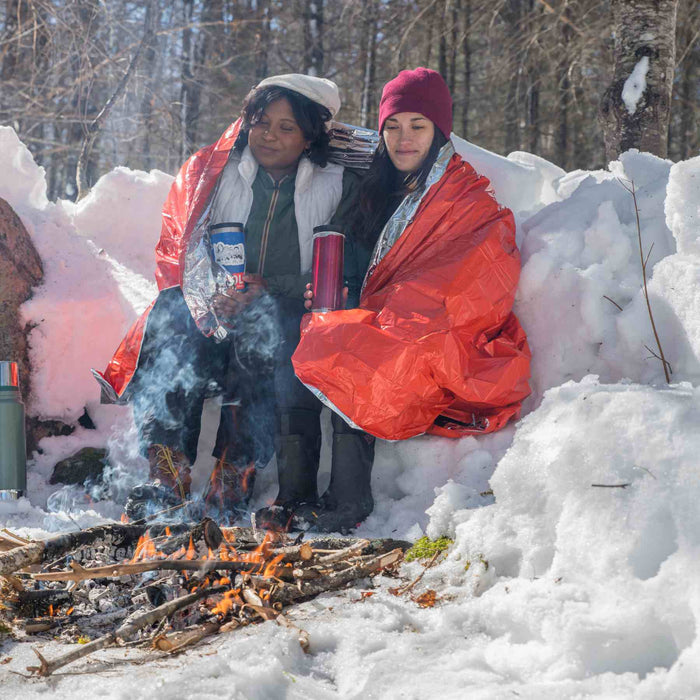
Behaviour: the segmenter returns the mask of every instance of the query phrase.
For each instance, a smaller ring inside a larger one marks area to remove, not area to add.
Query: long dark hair
[[[436,127],[431,146],[421,167],[416,171],[405,176],[398,171],[391,161],[382,134],[369,171],[360,185],[358,197],[359,203],[351,228],[356,238],[369,249],[373,248],[384,224],[402,198],[411,192],[422,189],[440,150],[447,140],[443,133]]]
[[[268,86],[258,89],[254,89],[250,91],[244,100],[241,112],[242,124],[234,148],[238,153],[242,152],[248,142],[248,135],[251,128],[260,122],[266,108],[272,103],[282,98],[288,99],[295,119],[303,133],[306,140],[311,141],[307,155],[311,161],[323,167],[327,164],[329,137],[325,127],[325,122],[331,119],[331,113],[327,108],[294,91],[278,86]]]

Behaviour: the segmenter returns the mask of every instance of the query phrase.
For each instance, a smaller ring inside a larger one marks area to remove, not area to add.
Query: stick
[[[623,308],[611,298],[609,296],[605,295],[603,295],[603,298],[609,301],[621,311],[623,311]]]
[[[6,599],[5,605],[9,608],[14,610],[16,616],[26,617],[33,616],[40,614],[48,610],[50,605],[56,609],[60,606],[66,605],[70,607],[73,603],[73,597],[72,593],[64,589],[54,589],[28,590],[24,590]]]
[[[258,531],[254,531],[253,528],[243,527],[226,527],[221,529],[225,542],[238,548],[255,548],[259,546],[263,540],[264,532]],[[256,537],[256,532],[258,533],[259,537]]]
[[[72,571],[51,572],[31,574],[33,579],[44,581],[80,581],[101,578],[116,578],[129,575],[134,575],[157,570],[182,571],[195,571],[204,574],[217,570],[233,571],[243,573],[249,573],[266,565],[264,563],[229,561],[214,559],[174,560],[163,559],[140,562],[129,564],[120,564],[88,568],[84,568],[76,562],[71,562]],[[290,567],[274,567],[268,571],[268,575],[291,579],[292,571]]]
[[[425,566],[421,572],[413,581],[397,590],[396,595],[400,596],[412,590],[422,578],[427,570],[433,566],[442,552],[440,551],[436,551],[430,560]],[[390,592],[394,593],[394,589],[390,589]]]
[[[58,669],[77,660],[104,648],[111,645],[116,639],[116,634],[112,632],[84,645],[81,645],[76,649],[52,661],[47,661],[39,651],[33,646],[32,649],[38,658],[41,666],[30,666],[25,669],[30,672],[46,678]]]
[[[346,560],[357,554],[361,554],[364,549],[370,546],[370,541],[365,539],[363,540],[359,540],[347,547],[332,554],[323,557],[318,560],[317,564],[321,566],[342,560]]]
[[[216,552],[223,540],[223,533],[215,522],[209,518],[205,518],[194,527],[170,526],[160,524],[152,525],[148,528],[148,534],[152,539],[158,550],[166,554],[170,554],[183,547],[187,549],[191,541],[195,545],[203,542],[207,548]],[[165,534],[167,529],[171,534]]]
[[[621,488],[623,489],[628,487],[632,484],[628,483],[621,483],[619,484],[591,484],[591,487],[604,488]]]
[[[335,572],[311,581],[299,582],[295,585],[277,582],[278,590],[271,594],[271,598],[285,606],[303,599],[311,597],[323,592],[339,588],[354,580],[379,573],[383,569],[393,565],[401,561],[403,557],[403,549],[397,548],[388,553],[383,554],[339,572]],[[269,586],[269,580],[259,576],[251,576],[252,581],[261,586]]]
[[[308,541],[299,545],[287,546],[275,548],[270,551],[276,556],[282,554],[287,562],[307,561],[312,560],[316,552]]]
[[[654,337],[659,351],[659,358],[662,364],[667,384],[670,384],[670,375],[672,372],[671,366],[665,358],[658,333],[656,328],[648,292],[646,271],[649,255],[645,260],[643,249],[639,212],[634,181],[632,179],[630,188],[621,183],[624,188],[630,193],[633,199],[635,214],[642,273],[643,285],[643,291]]]
[[[170,601],[144,614],[124,623],[116,630],[51,661],[47,661],[38,650],[32,647],[40,662],[40,666],[27,667],[27,671],[46,678],[60,668],[106,647],[118,641],[126,642],[132,636],[141,629],[188,606],[209,595],[222,591],[225,587],[219,587],[214,589],[203,588],[195,592]]]
[[[206,622],[191,629],[185,630],[162,636],[154,641],[154,646],[160,650],[170,654],[174,654],[182,650],[188,646],[192,646],[208,636],[218,633],[221,627],[221,622],[217,620]]]
[[[284,616],[281,612],[275,619],[278,624],[284,627],[298,631],[298,637],[299,643],[304,653],[309,653],[310,642],[309,635],[307,631],[295,625]]]
[[[7,551],[30,543],[30,541],[16,535],[5,528],[0,531],[0,551]]]

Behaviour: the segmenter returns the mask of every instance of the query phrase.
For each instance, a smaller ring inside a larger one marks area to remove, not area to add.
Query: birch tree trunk
[[[313,76],[324,76],[324,56],[323,41],[324,19],[324,0],[306,0],[304,15],[304,36],[305,44],[303,72]]]
[[[600,120],[604,136],[606,159],[613,160],[631,147],[650,152],[660,157],[667,157],[668,131],[672,88],[675,64],[675,45],[677,0],[611,0],[615,41],[614,50],[614,67],[612,81],[603,97],[600,113]]]
[[[501,11],[507,27],[508,47],[510,54],[509,70],[510,74],[507,79],[506,101],[504,107],[505,149],[506,154],[521,148],[520,120],[520,83],[522,70],[518,53],[519,40],[518,33],[520,24],[522,20],[521,0],[506,0],[503,5]]]

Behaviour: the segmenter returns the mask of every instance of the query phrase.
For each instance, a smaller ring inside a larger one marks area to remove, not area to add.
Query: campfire
[[[0,533],[0,614],[17,635],[45,636],[81,646],[49,661],[34,647],[40,665],[28,667],[29,671],[43,677],[94,652],[112,645],[142,645],[170,655],[198,643],[204,638],[270,619],[294,628],[282,611],[287,607],[370,576],[394,572],[410,543],[386,539],[376,540],[325,537],[304,541],[303,534],[293,540],[287,535],[239,527],[220,528],[212,519],[205,519],[196,525],[108,524],[31,543],[5,530]],[[299,628],[299,642],[306,651],[309,636]]]

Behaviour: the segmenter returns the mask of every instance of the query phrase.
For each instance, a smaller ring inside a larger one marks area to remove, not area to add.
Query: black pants
[[[213,455],[235,464],[247,465],[253,462],[261,469],[270,460],[274,451],[275,415],[275,376],[277,367],[290,362],[280,354],[280,331],[275,300],[266,295],[253,302],[231,338],[219,343],[202,335],[193,320],[179,287],[161,291],[148,319],[136,372],[128,390],[128,399],[133,408],[142,454],[150,444],[163,444],[184,452],[192,464],[196,458],[203,403],[208,396],[222,395],[221,417]],[[264,323],[255,322],[264,318]]]
[[[221,417],[213,455],[233,464],[246,466],[252,462],[262,469],[274,454],[275,435],[297,434],[318,437],[320,449],[320,413],[323,405],[295,376],[290,358],[299,342],[301,316],[305,311],[302,301],[264,295],[250,305],[235,327],[230,339],[219,343],[202,335],[194,323],[179,287],[162,290],[149,316],[136,372],[128,389],[128,399],[133,408],[142,454],[153,444],[164,444],[185,453],[192,464],[196,460],[203,402],[209,396],[222,395]],[[346,425],[342,419],[333,415],[333,433],[361,433]]]

